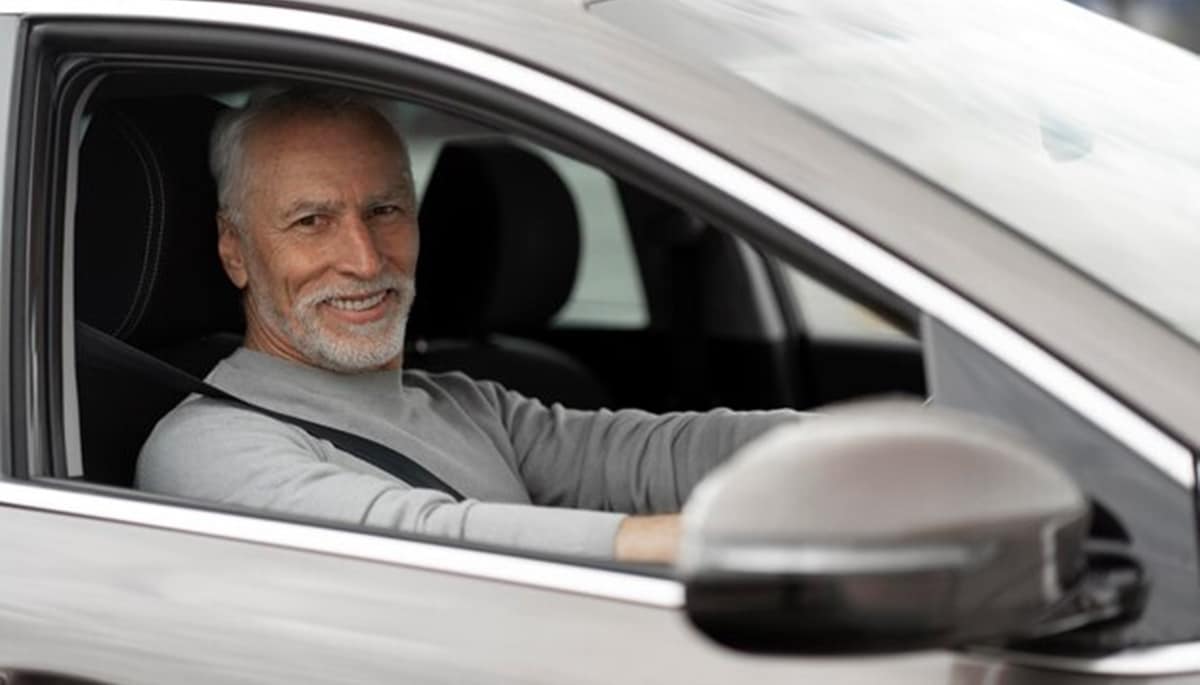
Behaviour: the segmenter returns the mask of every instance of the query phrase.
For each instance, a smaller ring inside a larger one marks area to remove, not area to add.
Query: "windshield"
[[[695,59],[709,59],[870,145],[973,204],[1160,317],[1196,342],[1200,339],[1200,158],[1200,61],[1191,54],[1076,7],[1053,0],[909,0],[905,2],[846,0],[610,0],[591,4],[591,11]]]

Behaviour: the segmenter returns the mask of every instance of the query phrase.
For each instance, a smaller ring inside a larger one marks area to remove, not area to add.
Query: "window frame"
[[[57,198],[48,216],[30,216],[23,221],[30,244],[23,274],[42,275],[41,287],[29,286],[25,293],[28,309],[42,314],[28,319],[41,324],[25,336],[26,349],[49,349],[47,354],[35,355],[38,371],[24,374],[29,407],[38,409],[41,440],[24,447],[30,468],[13,483],[0,483],[0,503],[28,505],[35,500],[63,513],[95,513],[87,504],[110,498],[102,517],[117,521],[156,525],[183,530],[267,543],[276,542],[314,551],[346,554],[347,547],[359,550],[350,555],[375,559],[395,556],[368,554],[351,539],[330,538],[329,546],[298,544],[290,528],[271,528],[276,523],[377,538],[422,550],[423,562],[414,562],[405,554],[407,565],[430,563],[428,568],[678,610],[682,605],[682,584],[664,570],[488,546],[400,532],[370,530],[298,516],[225,507],[61,478],[71,463],[68,402],[74,395],[63,390],[73,380],[73,328],[66,323],[73,309],[70,289],[63,286],[69,270],[61,234],[68,229],[70,203],[58,188],[73,188],[75,160],[70,142],[78,136],[87,93],[95,86],[95,75],[119,68],[152,69],[200,68],[213,61],[206,57],[184,57],[181,45],[190,44],[192,52],[216,43],[227,52],[217,69],[248,72],[259,78],[298,76],[361,88],[459,112],[478,101],[436,97],[421,89],[396,87],[365,79],[355,82],[346,74],[352,67],[304,72],[284,62],[240,64],[231,56],[243,49],[260,48],[263,29],[212,29],[221,40],[204,41],[186,23],[169,29],[144,22],[99,22],[54,20],[37,26],[39,59],[26,66],[27,83],[38,83],[40,108],[26,116],[38,126],[30,138],[32,150],[45,166],[27,185],[31,195]],[[538,145],[547,145],[604,169],[604,163],[571,142],[559,113],[546,114],[560,124],[543,130],[530,122],[544,117],[520,118],[523,107],[508,107],[504,116],[480,108],[473,113]],[[282,43],[296,43],[279,49],[281,56],[323,54],[313,46],[327,47],[319,37],[275,36]],[[90,52],[91,43],[106,44],[113,38],[106,28],[133,34],[114,59],[104,51]],[[263,523],[248,534],[230,532],[229,516]],[[541,563],[579,571],[556,581],[532,565]],[[442,87],[444,72],[419,64],[403,63]],[[139,41],[162,50],[130,59]],[[621,159],[607,163],[639,168],[637,163]],[[48,64],[70,64],[68,72],[54,71]],[[484,555],[485,561],[464,562],[472,553]],[[712,214],[725,225],[732,221],[719,212]],[[590,131],[586,141],[600,140],[601,135]],[[260,531],[276,530],[277,540]],[[69,83],[69,92],[57,89]]]
[[[752,206],[745,195],[734,191],[714,195],[708,183],[696,175],[691,175],[678,164],[678,159],[696,155],[711,168],[721,168],[721,159],[693,143],[670,138],[666,129],[627,110],[621,109],[633,122],[646,127],[643,133],[663,136],[674,149],[674,159],[660,157],[662,151],[639,147],[637,142],[619,141],[619,149],[613,149],[616,130],[599,130],[566,112],[549,112],[555,103],[503,90],[502,82],[495,78],[483,85],[460,72],[454,72],[449,63],[433,66],[417,63],[409,45],[404,48],[392,47],[387,55],[374,55],[384,63],[383,71],[393,78],[402,67],[437,77],[439,87],[445,86],[447,77],[459,80],[463,90],[482,89],[482,99],[506,100],[502,111],[517,112],[525,110],[526,119],[515,119],[508,124],[515,130],[526,128],[525,134],[535,138],[555,138],[560,147],[569,148],[570,137],[578,137],[589,150],[606,150],[605,158],[614,166],[635,170],[643,177],[653,177],[685,205],[704,208],[721,225],[738,226],[747,236],[773,248],[775,252],[795,262],[824,259],[826,263],[837,263],[841,268],[841,275],[880,302],[888,303],[887,308],[911,317],[917,307],[900,298],[916,295],[927,304],[940,302],[941,315],[951,314],[958,328],[966,329],[970,338],[979,338],[998,331],[1007,336],[1003,341],[982,346],[992,352],[996,345],[1002,345],[1037,363],[1042,375],[1034,380],[1061,399],[1065,388],[1078,388],[1081,382],[1095,394],[1088,399],[1108,396],[1080,376],[1072,377],[1064,384],[1061,377],[1045,377],[1047,363],[1051,371],[1069,371],[1067,367],[1015,331],[976,307],[967,300],[876,246],[865,241],[847,226],[814,210],[806,203],[792,196],[770,194],[774,187],[742,170],[742,190],[748,189],[777,202],[770,207],[777,217],[792,213],[796,222],[804,225],[803,230],[787,223],[781,224]],[[102,488],[83,488],[81,493],[68,488],[48,488],[44,491],[54,493],[54,504],[46,504],[50,508],[85,515],[109,516],[115,519],[184,530],[201,524],[186,521],[187,516],[173,515],[168,523],[143,516],[152,511],[162,513],[161,504],[138,500],[127,492],[112,493]],[[54,337],[53,322],[63,320],[54,309],[54,299],[42,288],[26,288],[36,293],[23,292],[25,303],[34,305],[36,311],[42,314],[41,325],[50,327],[38,333],[42,338],[14,335],[13,342],[28,342],[27,350],[49,350],[40,359],[42,366],[60,364],[65,345],[32,346],[46,338],[61,344],[63,331],[58,331],[59,337]],[[28,406],[36,406],[39,401],[49,402],[55,396],[47,374],[53,370],[42,367],[40,375],[26,369],[14,374],[14,398],[26,392],[34,397]],[[29,252],[34,256],[53,254],[52,231],[30,231],[40,223],[29,216],[24,221],[13,223],[21,229],[14,232],[14,239],[25,234],[36,247]],[[142,39],[162,46],[166,53],[177,49],[179,38],[170,36],[162,25],[139,25]],[[331,47],[319,37],[278,36],[275,31],[242,29],[210,28],[203,31],[236,33],[243,30],[261,38],[265,35],[273,40],[322,43],[322,47]],[[887,277],[908,284],[904,296],[886,291],[889,286],[871,280],[881,277],[871,266],[878,266],[887,270]],[[14,492],[31,495],[36,488],[23,484],[0,484],[0,501],[14,503]],[[253,8],[246,16],[267,15],[281,17],[293,12],[309,18],[310,12],[277,8]],[[213,18],[196,16],[175,17],[181,20],[179,27],[193,40],[198,32],[190,23],[201,20],[212,22]],[[556,131],[556,137],[531,129],[538,120],[551,120],[547,129]],[[246,518],[255,521],[269,521],[270,517],[246,516],[224,512],[210,512],[214,516]],[[172,12],[187,15],[182,6],[164,3],[163,16],[173,16]],[[569,92],[574,87],[543,73],[540,77]],[[236,53],[239,42],[230,39],[225,46],[228,53]],[[341,46],[337,50],[355,50],[370,54],[370,48]],[[392,31],[410,36],[411,30],[380,27],[380,31]],[[296,541],[297,546],[322,552],[322,547]],[[461,109],[461,101],[446,98],[447,105],[456,110]],[[452,545],[439,541],[434,547],[441,549],[457,549]],[[98,28],[90,22],[80,22],[76,28]],[[108,39],[112,36],[102,30],[92,35]],[[24,264],[22,274],[34,273],[28,266],[37,262]],[[28,448],[24,453],[36,458],[39,451]],[[623,577],[637,577],[624,569],[617,571]],[[244,540],[237,532],[225,531],[228,536]],[[104,502],[114,505],[97,509],[90,507]],[[259,52],[264,48],[262,40],[253,43]],[[14,413],[14,427],[18,432],[21,424]],[[29,505],[38,498],[25,497],[22,501]],[[457,49],[470,51],[475,49],[457,44]],[[322,62],[328,62],[331,55],[322,53]],[[112,512],[122,508],[124,519]],[[48,277],[54,278],[60,274],[52,269]],[[1012,359],[1004,355],[996,355],[1008,362]],[[177,513],[180,508],[169,505],[169,509]],[[486,55],[486,59],[503,59],[492,55]],[[515,555],[505,554],[505,558],[522,558]],[[575,96],[582,97],[587,93],[579,91]],[[606,105],[620,109],[608,100]],[[1068,406],[1077,407],[1077,402],[1071,401]],[[1122,405],[1131,416],[1138,416]],[[339,22],[358,22],[339,18]],[[509,62],[515,68],[527,68]],[[285,54],[301,54],[288,50]],[[150,509],[138,509],[144,504]]]
[[[0,107],[0,158],[3,162],[2,171],[6,179],[15,179],[25,153],[19,150],[19,140],[8,132],[15,132],[19,120],[20,88],[18,64],[25,48],[24,33],[17,17],[0,15],[0,101],[8,105]],[[13,240],[15,232],[8,227],[17,226],[23,209],[17,207],[16,187],[11,182],[0,183],[0,264],[11,265],[15,262]],[[0,478],[28,471],[28,464],[22,464],[17,455],[16,433],[12,428],[14,421],[0,421]],[[12,392],[14,375],[10,364],[0,364],[0,386],[10,391],[0,393],[0,416],[12,417]],[[9,279],[0,279],[0,306],[11,312],[12,292],[16,282],[16,274],[10,273]],[[10,359],[10,336],[0,336],[0,358]]]

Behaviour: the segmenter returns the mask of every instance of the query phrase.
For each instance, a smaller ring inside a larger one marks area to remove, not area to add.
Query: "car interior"
[[[880,393],[924,393],[919,347],[881,344],[870,341],[808,339],[782,267],[743,241],[649,191],[612,176],[620,222],[599,230],[625,230],[646,312],[643,326],[601,321],[563,322],[557,318],[578,284],[583,243],[579,189],[570,187],[546,150],[520,137],[476,126],[468,137],[454,137],[455,116],[405,103],[443,134],[408,141],[432,160],[427,178],[419,178],[422,242],[415,303],[407,332],[406,366],[436,371],[461,370],[545,401],[575,408],[636,407],[652,411],[810,407],[849,397]],[[177,87],[147,98],[119,78],[98,89],[89,100],[79,156],[74,238],[74,305],[82,474],[84,481],[130,487],[138,449],[158,419],[183,397],[149,369],[133,377],[111,358],[153,357],[201,378],[241,343],[240,295],[223,274],[215,252],[215,189],[207,167],[208,132],[225,103],[243,97],[246,89],[179,92]]]

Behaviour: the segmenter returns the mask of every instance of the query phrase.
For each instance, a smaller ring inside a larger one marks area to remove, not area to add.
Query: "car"
[[[546,682],[1200,682],[1200,584],[1195,453],[1200,444],[1200,288],[1197,180],[1197,57],[1067,4],[1042,1],[677,0],[262,0],[0,0],[3,315],[0,478],[0,681],[15,683]],[[493,378],[546,402],[668,410],[791,407],[827,413],[814,426],[766,435],[709,476],[685,508],[683,552],[678,567],[623,564],[476,545],[136,490],[131,476],[142,439],[186,390],[166,379],[202,375],[240,342],[238,299],[216,263],[206,136],[217,113],[273,82],[342,87],[381,97],[408,133],[421,210],[423,252],[406,359],[413,365]]]

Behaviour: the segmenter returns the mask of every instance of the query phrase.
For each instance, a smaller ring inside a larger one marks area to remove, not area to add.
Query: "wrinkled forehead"
[[[406,192],[412,194],[412,177],[405,143],[393,123],[373,108],[365,106],[347,106],[336,110],[321,108],[307,108],[265,113],[253,121],[246,131],[244,140],[246,181],[250,185],[256,185],[265,180],[255,167],[268,159],[277,158],[281,150],[324,150],[331,153],[355,148],[368,150],[393,158]]]
[[[295,104],[286,108],[263,111],[249,121],[244,134],[243,141],[247,148],[264,139],[276,141],[282,136],[295,135],[305,135],[304,131],[335,127],[340,130],[351,130],[385,144],[394,146],[403,160],[407,163],[407,149],[402,135],[396,123],[377,108],[365,103],[352,102],[333,106],[318,102]],[[309,144],[317,144],[320,140],[308,140]]]

